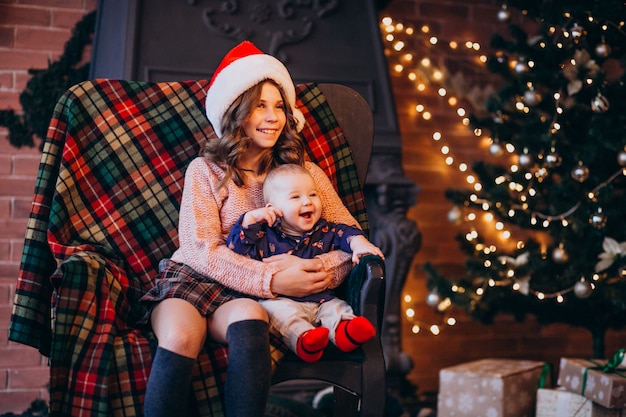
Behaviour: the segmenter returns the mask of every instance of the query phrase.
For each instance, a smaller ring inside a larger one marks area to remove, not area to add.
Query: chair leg
[[[375,393],[365,391],[363,397],[361,400],[361,411],[359,415],[361,417],[383,417],[385,412],[386,392],[382,397],[383,401],[381,401],[381,396],[379,392]]]
[[[333,390],[333,416],[342,417],[358,417],[359,415],[358,411],[359,401],[358,397],[341,388],[335,386]]]

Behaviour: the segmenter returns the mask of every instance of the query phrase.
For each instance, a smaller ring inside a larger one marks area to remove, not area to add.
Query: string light
[[[436,36],[432,34],[429,25],[424,25],[417,31],[386,16],[381,22],[382,33],[387,33],[385,39],[391,46],[390,53],[396,55],[397,62],[393,67],[397,75],[403,75],[415,85],[416,91],[422,93],[430,89],[450,107],[458,118],[461,126],[470,126],[466,110],[459,103],[459,99],[450,85],[445,71],[440,68],[428,57],[416,60],[416,64],[412,64],[415,57],[420,56],[414,51],[407,51],[409,45],[421,44],[424,48],[447,48],[458,53],[461,44],[471,54],[469,60],[482,69],[487,61],[487,56],[478,54],[481,48],[480,43],[469,40],[462,42],[454,40],[443,42]],[[511,205],[505,213],[511,218],[523,213],[528,215],[530,225],[544,230],[552,226],[552,222],[557,222],[563,227],[569,227],[568,217],[572,216],[581,206],[582,202],[577,202],[573,206],[559,214],[549,214],[529,209],[528,198],[536,195],[535,182],[540,183],[549,175],[547,166],[539,166],[536,170],[525,172],[526,185],[513,181],[510,175],[496,177],[496,183],[502,184],[506,183],[511,191],[519,194],[520,203]],[[558,303],[566,302],[564,296],[575,290],[576,285],[549,293],[534,290],[528,286],[527,277],[517,278],[514,269],[510,269],[507,273],[508,280],[500,281],[486,279],[483,286],[478,286],[475,291],[475,296],[480,298],[488,287],[511,286],[513,290],[532,295],[541,301],[551,299]],[[442,131],[432,131],[432,140],[437,143],[444,162],[448,166],[456,166],[459,173],[467,173],[468,163],[455,156]],[[455,318],[447,314],[438,324],[420,322],[415,316],[415,310],[410,308],[405,311],[413,323],[412,332],[419,333],[421,329],[428,328],[433,335],[438,335],[443,327],[456,323]],[[481,249],[486,254],[495,254],[498,249],[495,245],[483,245],[482,240],[476,228],[471,226],[471,222],[478,221],[479,217],[470,211],[465,218],[471,229],[465,236],[467,242],[474,244],[477,251]],[[474,135],[490,146],[490,152],[495,156],[500,156],[504,151],[510,155],[517,151],[511,143],[500,143],[498,139],[484,136],[481,129],[474,129]],[[534,92],[534,86],[530,83],[528,96],[519,98],[515,105],[518,111],[525,113],[531,112],[531,108],[541,97]],[[622,168],[588,193],[587,200],[594,201],[601,190],[609,185],[621,175],[626,176],[626,168]],[[561,92],[555,92],[552,96],[555,102],[555,120],[551,123],[552,135],[561,130],[556,115],[564,113],[560,104]],[[432,120],[432,112],[426,103],[417,103],[413,108],[425,121]],[[468,200],[487,213],[492,209],[491,202],[480,198],[473,193]],[[495,222],[490,229],[500,232],[499,237],[504,241],[511,240],[511,231],[505,229],[503,222]],[[466,182],[477,192],[482,190],[483,186],[474,175],[466,175]],[[526,62],[510,60],[513,69],[520,65],[532,68],[536,65],[532,60]],[[538,160],[548,165],[555,154],[537,155]],[[511,163],[510,173],[517,173],[520,169],[519,164]],[[451,304],[448,298],[448,305],[437,305],[438,309],[446,313]],[[489,212],[483,221],[494,222],[493,215]],[[521,250],[525,244],[519,239],[515,246]],[[589,85],[593,84],[594,80],[588,77],[584,82]],[[485,260],[485,268],[491,267],[489,260]],[[557,29],[550,26],[549,30],[553,35]],[[412,42],[406,42],[402,39],[408,36]],[[546,44],[542,41],[539,45],[544,49]],[[577,63],[574,59],[571,63],[574,67]],[[562,48],[564,44],[560,43],[557,47]],[[591,289],[596,287],[591,283]]]

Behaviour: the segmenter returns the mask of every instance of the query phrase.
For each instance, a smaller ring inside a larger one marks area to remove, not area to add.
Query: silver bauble
[[[562,264],[568,262],[569,258],[568,254],[563,247],[563,246],[560,245],[553,250],[552,254],[552,258],[554,262],[558,264]]]
[[[593,290],[592,286],[589,282],[582,280],[575,283],[574,288],[574,292],[577,297],[583,299],[588,298],[591,294]]]
[[[562,161],[562,157],[557,153],[555,152],[551,152],[545,156],[545,163],[547,167],[552,168],[556,167],[560,165]]]
[[[606,58],[610,55],[612,51],[610,46],[605,43],[601,43],[596,46],[595,51],[596,55],[601,58]]]
[[[532,156],[527,153],[522,153],[521,155],[520,153],[518,160],[518,164],[522,167],[527,167],[531,165],[533,160],[532,157]]]
[[[577,23],[574,23],[570,30],[570,33],[573,39],[576,40],[583,36],[584,32],[584,28]]]
[[[509,21],[511,17],[511,13],[506,4],[504,4],[497,14],[497,19],[502,22],[507,22]]]
[[[524,93],[523,98],[523,100],[526,105],[530,106],[534,106],[540,103],[542,99],[542,97],[540,94],[533,90],[528,90]]]
[[[608,99],[604,96],[600,94],[599,94],[591,100],[591,108],[593,112],[598,113],[603,113],[609,110],[609,103]]]
[[[530,67],[528,65],[525,61],[519,61],[515,66],[515,72],[517,72],[519,74],[523,74],[529,71]]]
[[[587,167],[581,163],[579,163],[576,167],[572,169],[571,173],[571,177],[575,180],[581,183],[587,180],[589,177],[590,172],[588,167]]]
[[[603,212],[602,208],[598,208],[596,212],[591,214],[589,218],[589,224],[598,229],[603,229],[606,225],[607,220],[606,216]]]
[[[618,152],[617,159],[619,165],[623,167],[626,167],[626,150],[621,150],[623,151]]]
[[[426,300],[426,304],[432,307],[437,307],[440,302],[441,302],[441,298],[439,294],[436,291],[432,291],[427,294]]]
[[[499,156],[503,154],[503,150],[502,146],[498,143],[492,143],[489,148],[489,152],[494,156]]]
[[[449,222],[455,225],[459,225],[462,221],[462,213],[461,209],[457,206],[453,206],[448,213],[447,217]]]

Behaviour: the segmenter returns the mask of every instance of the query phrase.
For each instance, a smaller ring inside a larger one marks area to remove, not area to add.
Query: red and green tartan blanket
[[[9,332],[10,340],[35,347],[50,359],[50,416],[141,416],[142,403],[156,341],[150,328],[136,324],[145,312],[138,300],[151,286],[161,259],[169,256],[177,247],[177,222],[185,168],[198,153],[202,142],[215,136],[204,113],[204,101],[208,80],[161,83],[98,80],[83,82],[71,88],[57,103],[45,142],[26,235]],[[298,103],[307,121],[303,134],[309,146],[308,157],[319,164],[332,180],[347,206],[367,230],[367,222],[364,204],[350,150],[321,92],[314,83],[297,86]],[[193,385],[199,416],[223,416],[221,393],[226,362],[226,349],[221,346],[208,346],[199,358],[194,374]],[[275,343],[272,356],[277,362],[282,356],[284,348]]]

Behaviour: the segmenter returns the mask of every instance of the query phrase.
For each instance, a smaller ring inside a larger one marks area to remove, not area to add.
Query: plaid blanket
[[[9,332],[9,340],[33,346],[51,359],[50,416],[139,416],[156,341],[149,328],[136,324],[145,312],[138,300],[151,286],[160,260],[170,255],[177,247],[177,221],[185,168],[198,153],[202,142],[215,136],[204,114],[203,104],[208,81],[152,83],[111,80],[85,81],[71,88],[58,102],[48,132],[42,155],[24,247]],[[318,163],[330,177],[347,206],[367,230],[364,204],[350,150],[320,90],[313,84],[298,86],[298,101],[307,121],[303,134],[309,146],[308,158]],[[198,359],[192,380],[199,416],[223,416],[221,399],[227,352],[223,346],[207,346]],[[284,352],[284,348],[275,342],[271,353],[276,364]]]

